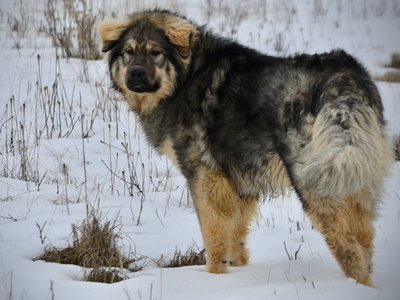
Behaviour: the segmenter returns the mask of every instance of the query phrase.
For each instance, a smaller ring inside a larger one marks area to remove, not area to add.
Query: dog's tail
[[[383,179],[387,174],[393,158],[391,148],[386,140],[382,123],[379,119],[378,113],[369,105],[353,102],[351,106],[343,102],[325,104],[315,119],[311,141],[301,152],[294,169],[295,179],[300,189],[313,192],[323,197],[340,198],[347,195],[356,194],[365,190],[372,192],[379,193]]]

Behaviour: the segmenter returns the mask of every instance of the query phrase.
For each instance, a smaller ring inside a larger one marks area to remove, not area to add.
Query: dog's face
[[[117,90],[123,94],[132,110],[145,115],[150,112],[163,100],[174,93],[178,78],[185,70],[191,56],[191,46],[197,35],[198,29],[187,20],[176,15],[165,11],[156,11],[135,14],[123,21],[107,21],[100,23],[99,32],[103,45],[103,52],[109,52],[109,63],[112,82]]]

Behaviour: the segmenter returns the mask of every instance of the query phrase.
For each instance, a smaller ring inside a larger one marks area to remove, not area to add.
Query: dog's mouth
[[[160,88],[160,84],[156,80],[154,83],[146,82],[133,82],[129,80],[126,80],[126,84],[129,90],[133,92],[140,93],[151,93],[156,91]]]

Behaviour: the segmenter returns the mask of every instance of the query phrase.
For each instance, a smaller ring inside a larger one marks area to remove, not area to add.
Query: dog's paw
[[[206,271],[210,273],[219,274],[226,273],[227,271],[228,265],[228,261],[226,260],[222,260],[218,262],[214,261],[215,262],[207,262],[206,269]]]

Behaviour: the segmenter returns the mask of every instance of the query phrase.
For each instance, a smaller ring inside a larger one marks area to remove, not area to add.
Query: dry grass
[[[376,76],[375,79],[379,81],[391,82],[396,83],[400,82],[400,71],[395,70],[393,71],[389,71],[382,75]],[[388,64],[384,66],[388,68],[400,69],[400,53],[393,53],[391,58],[391,62]]]
[[[111,283],[120,281],[124,279],[119,274],[119,270],[123,268],[127,269],[134,260],[130,260],[124,257],[120,252],[117,243],[120,237],[118,233],[120,228],[116,221],[110,221],[100,222],[97,217],[91,216],[88,221],[84,221],[80,226],[72,225],[72,245],[63,249],[58,249],[54,247],[47,247],[43,256],[36,258],[44,261],[65,264],[73,264],[92,269],[89,274],[85,276],[85,280],[99,282]]]
[[[102,224],[100,222],[96,217],[92,217],[89,221],[85,221],[81,226],[72,225],[72,245],[64,249],[59,250],[53,247],[47,249],[41,259],[50,262],[55,262],[63,264],[73,264],[90,268],[100,266],[121,266],[124,260],[116,245],[119,238],[118,234],[115,233],[117,229],[116,222],[107,221]]]
[[[391,62],[387,67],[395,68],[399,69],[400,67],[400,53],[393,53],[391,58]]]
[[[149,264],[149,259],[143,256],[132,258],[128,258],[122,255],[117,244],[120,237],[120,227],[115,220],[101,222],[96,216],[92,216],[81,224],[72,226],[72,244],[62,250],[52,246],[45,249],[45,253],[41,256],[34,259],[37,260],[43,260],[47,262],[51,262],[63,264],[74,264],[88,269],[84,276],[85,281],[108,283],[114,283],[126,279],[124,273],[141,271],[145,265]],[[151,259],[151,264],[161,268],[172,268],[195,265],[204,265],[206,261],[205,249],[200,250],[197,246],[192,246],[183,254],[181,250],[176,249],[172,259],[166,263],[164,256],[157,260]]]
[[[121,275],[119,271],[121,269],[113,267],[115,268],[93,268],[87,275],[86,273],[85,279],[86,281],[104,283],[114,283],[119,282],[125,279],[127,279],[122,275]]]
[[[98,21],[104,18],[105,12],[94,10],[92,1],[82,0],[66,0],[58,1],[48,0],[44,14],[46,23],[43,29],[46,34],[51,38],[54,46],[62,50],[63,57],[72,57],[92,60],[100,58],[99,44],[97,38],[97,25]]]
[[[378,81],[382,81],[395,83],[399,83],[400,81],[400,72],[396,71],[389,71],[382,75],[374,77]]]
[[[191,246],[183,255],[181,250],[177,249],[175,250],[173,258],[168,262],[166,263],[163,261],[158,263],[159,267],[166,268],[174,268],[186,266],[201,265],[205,265],[206,263],[206,256],[205,249],[200,250],[196,247]]]

